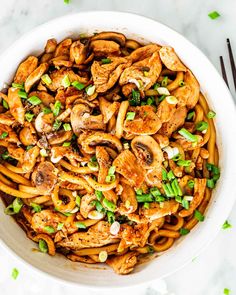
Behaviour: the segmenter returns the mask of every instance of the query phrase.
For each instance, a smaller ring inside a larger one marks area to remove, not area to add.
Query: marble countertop
[[[173,28],[184,35],[204,52],[220,72],[219,56],[224,54],[226,65],[229,69],[229,62],[226,50],[226,38],[230,38],[236,56],[236,21],[235,17],[236,5],[235,0],[142,0],[71,0],[70,4],[64,4],[63,0],[36,0],[32,1],[26,0],[1,0],[0,19],[0,53],[20,36],[36,26],[56,17],[71,13],[88,10],[111,10],[126,11],[141,14],[157,20]],[[232,294],[236,294],[236,253],[235,249],[236,241],[236,204],[228,219],[232,225],[232,229],[221,230],[216,238],[201,255],[188,265],[164,280],[154,282],[144,287],[127,291],[122,291],[124,295],[129,293],[133,294],[160,295],[168,294],[183,295],[216,295],[224,294],[224,288],[230,289]],[[76,291],[82,294],[92,294],[96,295],[105,294],[111,292],[99,292],[62,285],[44,277],[36,277],[29,269],[0,249],[0,293],[5,295],[16,294],[14,295],[49,294],[66,295]],[[213,21],[208,17],[208,13],[216,9],[222,16]],[[11,277],[11,271],[15,266],[20,272],[17,280],[13,281]],[[111,291],[115,295],[121,291]],[[231,87],[233,81],[230,79]],[[235,99],[235,91],[233,95]]]

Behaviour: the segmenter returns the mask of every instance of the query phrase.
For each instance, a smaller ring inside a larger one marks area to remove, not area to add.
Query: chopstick
[[[231,46],[230,41],[227,37],[227,44],[229,56],[231,68],[232,72],[233,78],[235,89],[236,91],[236,69],[233,55]],[[223,71],[222,74],[223,76]],[[228,83],[227,84],[228,86]]]
[[[225,68],[224,61],[222,56],[220,56],[220,61],[222,76],[223,78],[228,87],[229,87],[229,86],[228,82]]]

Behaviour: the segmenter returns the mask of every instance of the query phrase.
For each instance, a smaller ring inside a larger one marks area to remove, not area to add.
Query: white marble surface
[[[24,33],[38,25],[53,18],[67,14],[87,10],[116,10],[133,12],[148,16],[166,24],[184,35],[202,50],[219,70],[219,55],[224,55],[228,67],[225,39],[230,38],[236,56],[236,0],[230,0],[72,0],[69,5],[64,4],[63,0],[0,0],[1,5],[0,16],[0,52],[7,48],[10,44]],[[236,294],[236,253],[235,249],[236,243],[236,205],[228,219],[233,227],[227,230],[220,230],[218,236],[208,248],[195,260],[187,266],[164,280],[155,282],[145,287],[133,288],[132,290],[122,291],[123,294],[142,294],[157,295],[161,294],[192,295],[222,295],[224,288],[229,288],[232,294]],[[76,291],[82,294],[107,294],[111,292],[99,292],[62,285],[44,277],[39,277],[32,273],[19,262],[0,249],[0,294],[9,295],[49,294],[66,295]],[[213,10],[218,10],[222,16],[218,19],[213,21],[206,15]],[[21,273],[15,282],[11,278],[11,271],[13,267],[17,267]],[[114,295],[121,293],[112,291]]]

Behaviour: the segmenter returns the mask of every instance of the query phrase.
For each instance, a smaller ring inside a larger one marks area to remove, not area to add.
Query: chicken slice
[[[15,119],[14,118],[8,110],[7,112],[3,113],[0,114],[0,124],[3,124],[9,126],[13,125],[15,123]]]
[[[119,256],[115,256],[111,258],[107,259],[106,263],[113,268],[116,273],[122,275],[127,274],[133,271],[134,267],[137,263],[137,253],[135,252],[129,252],[127,253]]]
[[[148,58],[146,57],[150,57],[154,52],[158,51],[161,47],[155,44],[148,44],[150,45],[143,46],[133,51],[129,56],[129,58],[133,61],[131,62],[136,62]]]
[[[138,205],[135,192],[133,188],[124,182],[122,182],[123,191],[122,192],[120,196],[121,202],[121,203],[118,210],[121,215],[123,215],[135,212],[137,210],[138,206]]]
[[[157,115],[162,123],[168,122],[171,118],[175,112],[176,111],[177,103],[173,104],[168,103],[168,101],[169,100],[165,99],[158,105],[157,111]]]
[[[21,63],[18,68],[16,74],[14,78],[14,83],[24,83],[29,75],[37,68],[38,62],[38,58],[34,56],[29,56],[26,60]]]
[[[113,41],[107,40],[94,40],[90,42],[90,47],[93,51],[96,57],[97,56],[104,56],[119,55],[120,53],[120,45],[117,43]]]
[[[18,122],[23,125],[25,120],[25,110],[22,103],[21,99],[18,94],[19,90],[19,89],[11,87],[8,91],[8,99],[7,101],[9,106],[10,112],[12,115],[16,120]]]
[[[147,218],[148,218],[152,221],[159,218],[176,213],[179,207],[179,203],[174,200],[169,200],[171,201],[166,201],[162,202],[162,206],[161,207],[159,203],[150,203],[150,208],[148,209],[143,209],[143,215]]]
[[[159,51],[160,57],[165,66],[170,70],[175,71],[184,71],[184,73],[187,69],[182,63],[175,52],[173,48],[169,46],[163,46]]]
[[[47,63],[42,63],[28,76],[25,82],[25,91],[28,93],[33,86],[33,85],[39,81],[41,77],[47,70],[49,66]]]

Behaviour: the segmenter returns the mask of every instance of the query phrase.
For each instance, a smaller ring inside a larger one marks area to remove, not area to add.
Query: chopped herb
[[[148,97],[147,101],[147,105],[153,105],[155,101],[154,97]]]
[[[19,272],[17,268],[13,268],[12,270],[11,277],[15,280],[16,280],[19,274]]]
[[[143,193],[142,189],[137,189],[136,192],[137,195],[142,195]]]
[[[168,180],[167,173],[165,169],[162,169],[162,179],[163,181],[167,181]]]
[[[162,102],[166,97],[168,95],[162,94],[164,95],[160,95],[162,96],[158,98],[158,102]]]
[[[69,87],[71,83],[68,75],[65,75],[62,80],[61,82],[63,87],[66,88],[68,88]]]
[[[133,99],[129,100],[129,104],[132,106],[136,106],[140,105],[141,100],[140,99],[140,93],[137,91],[133,89],[132,90],[132,98]]]
[[[146,209],[149,209],[150,208],[150,204],[147,202],[145,202],[143,207]]]
[[[24,83],[12,83],[12,87],[15,88],[22,90],[24,90]]]
[[[116,170],[116,167],[115,166],[111,166],[108,171],[108,175],[114,175]]]
[[[63,127],[65,131],[70,131],[71,129],[71,125],[69,123],[65,123],[64,122]]]
[[[35,211],[36,213],[41,212],[42,208],[40,205],[32,202],[31,204],[30,202],[30,205],[33,209],[34,213]]]
[[[162,184],[162,186],[166,196],[169,197],[174,197],[175,195],[175,194],[170,184],[171,183],[165,183],[167,184]]]
[[[62,146],[67,147],[69,147],[71,144],[71,142],[64,142]]]
[[[221,16],[220,15],[217,11],[213,11],[209,13],[208,16],[213,20]]]
[[[149,254],[153,254],[155,251],[153,247],[149,245],[148,246],[148,252]]]
[[[168,78],[166,75],[161,82],[161,86],[164,87],[166,87],[168,84]]]
[[[42,103],[41,99],[36,96],[30,96],[32,97],[28,98],[28,100],[31,104],[35,106],[41,104]]]
[[[52,113],[52,110],[50,108],[44,107],[43,109],[43,113],[46,114]]]
[[[161,196],[161,192],[160,191],[157,187],[154,187],[150,189],[150,192],[154,197]]]
[[[219,174],[220,174],[220,168],[214,165],[215,164],[207,163],[206,166],[208,171],[212,172],[214,174],[212,175]]]
[[[179,232],[180,232],[181,235],[185,235],[189,233],[190,231],[190,230],[183,228],[181,228]]]
[[[129,121],[130,121],[134,120],[135,116],[135,112],[127,112],[126,116],[126,120]]]
[[[108,200],[105,198],[104,198],[102,202],[103,206],[109,210],[109,211],[114,212],[116,208],[116,205],[112,202]]]
[[[107,218],[109,223],[111,224],[115,222],[115,216],[113,212],[109,211],[107,211]]]
[[[76,197],[75,202],[78,207],[80,207],[81,201],[81,197],[78,195],[76,195]]]
[[[99,167],[98,162],[88,162],[88,167],[93,171],[98,171],[99,169]]]
[[[18,95],[21,99],[22,98],[26,99],[28,96],[26,92],[21,90],[18,91]]]
[[[52,82],[52,81],[49,75],[47,74],[46,74],[42,76],[41,79],[48,87]]]
[[[189,180],[187,184],[190,189],[194,188],[194,183],[195,185],[194,180]]]
[[[226,220],[222,226],[222,229],[227,229],[232,227],[232,225]]]
[[[1,156],[3,160],[5,160],[9,158],[10,158],[9,153],[8,151],[5,151]]]
[[[187,120],[191,120],[195,115],[195,111],[190,111],[192,112],[189,112],[187,116]]]
[[[69,4],[70,2],[70,0],[64,0],[65,5],[66,4]]]
[[[61,126],[62,122],[58,120],[55,120],[54,125],[53,123],[53,128],[54,130],[58,130]]]
[[[191,165],[192,161],[190,160],[178,160],[177,163],[178,166],[189,167]]]
[[[207,115],[208,118],[211,119],[215,117],[216,115],[217,114],[213,111],[209,111]]]
[[[42,239],[40,239],[39,242],[38,246],[40,251],[44,253],[47,253],[48,251],[48,247],[46,241]]]
[[[95,206],[97,211],[99,212],[103,212],[104,210],[104,209],[100,201],[95,200],[90,203],[92,206]]]
[[[86,229],[87,228],[85,224],[81,222],[77,222],[75,223],[77,227],[77,228],[82,229]]]
[[[196,126],[196,130],[201,131],[207,130],[208,128],[208,123],[204,121],[201,121],[197,123]]]
[[[58,223],[57,230],[59,230],[57,231],[62,230],[63,226],[64,228],[64,223]]]
[[[60,101],[56,101],[53,108],[53,113],[55,117],[59,115],[61,108],[61,102]]]
[[[180,196],[175,196],[175,199],[177,202],[182,204],[182,197]]]
[[[76,88],[77,90],[81,90],[85,88],[85,85],[77,81],[73,81],[75,82],[72,82],[72,86]]]
[[[156,202],[163,202],[167,199],[163,196],[156,196],[155,199]]]
[[[137,202],[140,203],[153,202],[153,197],[150,193],[148,194],[136,195]]]
[[[153,89],[157,91],[157,88],[161,87],[160,86],[160,84],[159,83],[155,83],[153,86]]]
[[[175,177],[172,170],[170,170],[167,174],[168,181],[169,180],[171,180],[175,178]]]
[[[102,64],[110,64],[111,63],[111,59],[109,58],[104,58],[102,59],[101,60]]]
[[[26,151],[27,151],[34,147],[35,146],[30,145],[26,147]]]
[[[25,112],[25,117],[28,122],[31,122],[33,120],[34,114],[27,112],[26,114]]]
[[[224,295],[230,295],[231,292],[230,289],[226,288],[225,287],[223,293],[224,291]]]
[[[182,79],[179,83],[179,86],[182,87],[186,84],[185,83]]]
[[[213,189],[215,186],[215,182],[213,178],[211,179],[207,179],[207,186],[208,188]]]
[[[182,201],[182,205],[187,211],[189,208],[189,201],[187,201],[187,200],[183,198]]]
[[[205,218],[203,214],[202,216],[202,213],[200,211],[196,210],[195,209],[194,216],[198,221],[203,222]]]
[[[4,139],[8,136],[8,132],[4,132],[0,135],[0,139]]]
[[[46,232],[50,234],[55,233],[55,229],[51,226],[45,226],[44,229]]]
[[[88,96],[92,96],[95,92],[95,88],[96,90],[95,85],[89,85],[88,88],[87,86],[85,90]]]
[[[187,141],[193,142],[197,142],[198,140],[197,136],[192,134],[187,130],[184,128],[181,129],[177,132],[184,137]]]
[[[95,195],[99,201],[101,201],[103,197],[103,195],[102,191],[95,190]]]
[[[2,102],[3,106],[5,109],[9,109],[9,106],[7,102],[5,102],[7,101],[3,99]]]
[[[107,175],[105,179],[106,182],[109,183],[114,182],[116,178],[116,176],[114,175]]]

